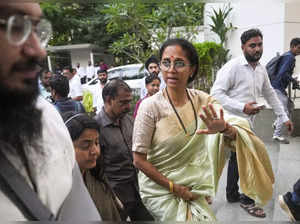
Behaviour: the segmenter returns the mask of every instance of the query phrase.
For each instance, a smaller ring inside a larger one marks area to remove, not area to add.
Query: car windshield
[[[146,74],[146,71],[142,70],[140,72],[140,68],[138,67],[134,67],[130,68],[126,67],[124,68],[120,68],[109,71],[109,79],[117,78],[121,78],[124,80],[128,80],[139,79],[143,78]]]

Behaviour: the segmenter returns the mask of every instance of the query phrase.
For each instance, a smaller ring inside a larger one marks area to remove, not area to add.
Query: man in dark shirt
[[[274,79],[271,80],[271,84],[275,90],[276,93],[284,108],[285,112],[289,115],[289,109],[288,105],[289,103],[289,99],[287,95],[286,89],[291,82],[293,83],[297,83],[297,79],[296,81],[292,76],[295,65],[295,56],[299,55],[300,53],[300,38],[295,38],[291,40],[290,45],[290,50],[284,54],[283,54],[282,58],[278,64],[277,73],[274,78]],[[280,117],[278,117],[273,125],[275,129],[273,135],[273,140],[280,142],[280,143],[289,144],[288,140],[281,136],[282,135],[281,130],[283,126],[283,122],[282,122]]]
[[[143,204],[140,198],[137,175],[137,171],[133,164],[132,147],[133,118],[128,113],[130,110],[130,103],[132,99],[131,89],[125,82],[119,79],[114,79],[105,85],[102,91],[104,106],[100,112],[96,117],[96,119],[100,127],[100,139],[101,151],[104,164],[104,172],[111,186],[118,197],[124,205],[124,219],[125,221],[128,215],[132,221],[149,221],[154,220]]]
[[[49,82],[51,93],[52,98],[54,102],[54,105],[60,113],[61,114],[66,113],[64,112],[72,111],[80,113],[85,113],[85,110],[82,104],[78,101],[72,100],[72,99],[68,97],[69,91],[69,83],[68,79],[64,76],[60,75],[53,75],[55,76],[51,77]]]

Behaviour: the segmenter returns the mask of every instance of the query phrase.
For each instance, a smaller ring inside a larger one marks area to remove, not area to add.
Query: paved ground
[[[239,206],[239,203],[229,204],[226,200],[225,193],[227,170],[227,164],[221,178],[219,188],[216,198],[214,199],[212,207],[220,223],[242,223],[250,221],[266,223],[288,223],[289,220],[286,214],[280,209],[278,202],[278,195],[291,190],[293,185],[300,177],[300,137],[289,137],[290,143],[289,145],[284,145],[276,143],[272,141],[272,133],[273,131],[271,126],[274,115],[271,110],[266,110],[257,117],[255,127],[258,136],[260,136],[266,145],[272,164],[275,177],[274,191],[272,200],[265,206],[266,218],[258,218],[251,216]],[[300,111],[300,98],[296,98],[296,109]]]
[[[300,142],[300,137],[293,137],[295,138],[290,138],[291,144],[287,145],[280,145],[277,143],[264,140],[265,141],[272,164],[275,177],[274,192],[272,200],[265,206],[267,217],[263,219],[251,216],[239,206],[239,203],[230,204],[226,202],[225,195],[226,180],[227,170],[227,166],[223,173],[221,178],[218,192],[216,197],[213,202],[213,209],[217,216],[217,218],[222,224],[223,222],[228,223],[235,223],[247,221],[253,221],[257,222],[260,221],[268,223],[276,222],[277,223],[286,223],[288,220],[288,218],[281,210],[278,203],[278,195],[287,192],[285,191],[290,191],[294,183],[300,176],[300,150],[299,146]]]

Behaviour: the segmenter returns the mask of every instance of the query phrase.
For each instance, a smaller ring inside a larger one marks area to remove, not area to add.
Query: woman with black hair
[[[96,159],[101,155],[101,150],[99,142],[99,126],[95,120],[87,115],[87,114],[71,112],[65,112],[62,116],[71,136],[75,150],[75,156],[87,188],[101,216],[103,221],[121,221],[120,215],[118,210],[119,204],[115,195],[107,183],[105,176],[103,174],[103,166],[100,160]],[[98,162],[96,168],[96,162]]]
[[[133,117],[135,118],[139,107],[142,101],[146,98],[153,95],[158,92],[160,88],[161,80],[158,76],[154,74],[151,74],[145,78],[145,84],[147,91],[147,95],[143,98],[137,101],[134,112]]]
[[[225,156],[224,146],[236,152],[242,190],[248,195],[263,205],[272,198],[272,186],[274,178],[270,161],[263,143],[251,130],[247,120],[227,114],[215,99],[202,91],[187,88],[187,84],[192,82],[198,73],[199,59],[196,49],[189,41],[182,39],[169,39],[162,46],[160,50],[160,66],[166,86],[163,90],[144,100],[140,107],[135,119],[133,135],[133,150],[134,164],[140,171],[138,175],[141,196],[146,207],[157,221],[215,221],[216,219],[207,201],[207,196],[214,196],[217,191],[218,184],[225,162]]]

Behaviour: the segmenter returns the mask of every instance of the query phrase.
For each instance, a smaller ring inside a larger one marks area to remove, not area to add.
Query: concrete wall
[[[88,60],[90,60],[90,50],[86,49],[87,50],[80,49],[78,50],[72,50],[71,53],[71,57],[72,67],[76,67],[76,63],[80,62],[81,67],[86,67],[88,64]]]
[[[228,21],[238,28],[228,36],[227,46],[230,50],[230,54],[234,57],[242,55],[240,39],[241,34],[246,30],[252,28],[259,28],[262,32],[264,36],[264,52],[260,62],[265,65],[272,57],[276,55],[276,52],[282,53],[288,50],[290,41],[294,37],[300,37],[300,4],[299,0],[253,0],[249,1],[245,0],[238,0],[230,2],[233,8],[231,15]],[[210,40],[214,41],[218,40],[215,34],[212,34],[209,30],[210,19],[208,15],[211,13],[213,8],[217,9],[222,8],[227,4],[225,0],[223,3],[207,3],[205,9],[205,32],[206,40]],[[300,72],[300,60],[299,59],[295,70],[296,74]]]
[[[78,61],[82,67],[86,67],[88,65],[88,61],[91,60],[93,64],[96,63],[98,63],[100,58],[103,59],[106,64],[111,65],[112,65],[113,61],[113,57],[114,56],[101,53],[93,52],[89,49],[80,49],[76,50],[73,50],[70,52],[71,56],[71,60],[73,68],[74,66],[75,68]],[[93,58],[92,60],[91,57]],[[92,56],[90,55],[92,54]]]

